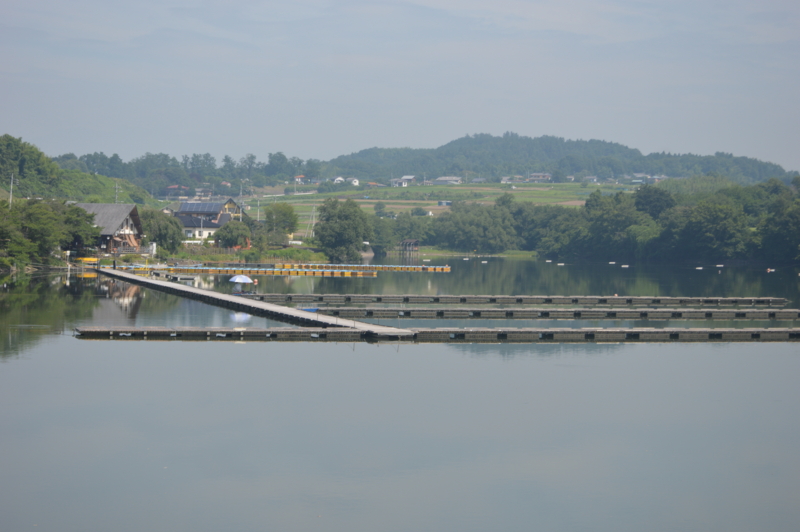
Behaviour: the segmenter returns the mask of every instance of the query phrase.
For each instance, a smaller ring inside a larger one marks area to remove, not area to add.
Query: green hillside
[[[94,202],[113,203],[116,199],[118,203],[158,204],[146,191],[124,179],[115,179],[100,175],[87,173],[76,170],[64,170],[33,145],[7,134],[0,137],[0,198],[8,199],[11,188],[11,177],[14,177],[13,194],[15,198],[54,198]]]
[[[787,172],[781,166],[746,157],[737,157],[723,153],[707,156],[684,154],[655,153],[647,155],[617,143],[594,140],[570,140],[549,136],[533,138],[507,133],[498,137],[487,134],[468,135],[435,149],[385,148],[373,148],[333,159],[325,165],[326,173],[349,175],[361,178],[411,175],[425,175],[429,178],[451,175],[473,178],[479,177],[496,180],[503,176],[540,172],[550,173],[557,179],[570,175],[581,177],[591,175],[608,178],[637,173],[675,177],[686,177],[709,174],[720,174],[744,184],[764,181],[774,177],[787,182],[798,172]]]

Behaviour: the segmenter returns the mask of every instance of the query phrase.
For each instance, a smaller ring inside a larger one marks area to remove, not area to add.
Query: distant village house
[[[242,220],[243,212],[241,207],[230,197],[226,202],[182,202],[174,212],[174,216],[182,223],[184,236],[191,239],[204,239],[212,237],[219,229],[231,220]]]

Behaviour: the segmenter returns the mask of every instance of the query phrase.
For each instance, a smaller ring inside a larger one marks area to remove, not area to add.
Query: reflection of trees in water
[[[151,315],[173,310],[179,306],[184,299],[180,297],[155,290],[149,290],[145,289],[142,293],[139,310],[143,314]]]
[[[469,354],[473,356],[510,358],[517,357],[556,357],[570,355],[604,355],[617,352],[625,348],[624,344],[600,344],[588,343],[560,344],[529,343],[525,344],[447,344],[448,349]]]
[[[447,260],[453,270],[449,273],[379,272],[377,278],[314,278],[314,293],[412,294],[437,295],[596,295],[667,296],[738,296],[787,297],[795,307],[800,304],[800,280],[795,271],[786,270],[768,274],[760,269],[751,269],[740,267],[707,268],[699,272],[691,267],[652,265],[634,265],[626,269],[606,263],[570,264],[560,267],[555,263],[532,260],[490,258],[485,265],[478,258],[467,261],[452,257]],[[310,292],[308,278],[298,278],[304,282],[262,284],[260,292],[299,293]],[[445,264],[442,259],[430,264]]]
[[[93,311],[98,302],[94,292],[95,280],[79,280],[71,279],[69,285],[65,276],[57,275],[49,275],[40,277],[19,276],[5,279],[0,287],[0,347],[0,356],[4,357],[16,354],[41,340],[45,334],[58,333],[92,317]]]

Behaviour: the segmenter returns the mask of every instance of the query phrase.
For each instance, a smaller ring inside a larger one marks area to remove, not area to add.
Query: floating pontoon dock
[[[258,294],[245,297],[278,304],[300,304],[319,303],[336,305],[381,303],[382,304],[432,304],[436,305],[455,304],[542,305],[638,306],[703,307],[709,306],[732,307],[754,306],[759,307],[784,307],[788,301],[784,298],[770,297],[677,297],[643,296],[566,296],[532,295],[503,296],[489,295],[440,295],[436,296],[422,295],[340,294]]]
[[[177,283],[157,280],[113,269],[100,269],[101,273],[110,277],[211,304],[255,315],[311,327],[338,327],[354,329],[374,338],[388,338],[397,339],[414,335],[409,330],[371,324],[335,317],[328,316],[260,301],[250,300],[236,296],[201,289]]]
[[[742,329],[720,328],[667,328],[663,329],[643,328],[583,328],[579,329],[563,328],[480,328],[458,329],[447,328],[429,329],[410,329],[408,335],[370,335],[368,331],[343,328],[262,328],[140,327],[79,327],[74,330],[80,339],[198,340],[277,341],[300,342],[318,341],[329,342],[370,342],[391,340],[413,343],[581,343],[589,342],[604,343],[639,342],[773,342],[800,341],[800,328],[752,328]]]
[[[267,294],[249,298],[210,291],[112,269],[101,269],[102,274],[121,280],[238,311],[301,325],[297,328],[117,327],[82,327],[75,329],[78,337],[88,339],[140,339],[312,341],[354,342],[397,341],[424,343],[468,343],[625,342],[800,341],[800,328],[471,328],[403,329],[366,323],[349,319],[353,317],[369,318],[600,319],[800,319],[800,310],[775,308],[787,304],[784,298],[690,298],[559,296],[447,296]],[[267,299],[287,303],[355,304],[360,303],[467,303],[508,304],[512,308],[393,308],[383,307],[361,308],[353,306],[317,308],[312,312],[271,303]],[[583,308],[519,308],[526,304],[551,304],[596,305]],[[672,304],[674,308],[648,308],[660,304]],[[627,305],[623,307],[605,308],[611,304]],[[679,308],[685,306],[701,308]]]
[[[132,266],[120,265],[116,268],[125,271],[131,271],[135,273],[162,272],[166,274],[180,274],[235,275],[240,274],[257,276],[262,275],[349,277],[376,277],[378,272],[409,272],[432,273],[445,273],[450,272],[450,266],[422,266],[343,264],[302,264],[282,263],[258,265],[244,263],[236,265],[204,266],[195,265],[185,266],[171,266],[155,269],[151,267],[136,265]]]
[[[353,319],[437,319],[465,319],[469,318],[486,319],[615,319],[638,320],[669,320],[673,319],[696,320],[708,319],[713,320],[731,320],[736,319],[759,320],[793,320],[800,319],[800,309],[748,308],[725,309],[713,308],[656,308],[568,308],[493,308],[438,308],[376,307],[320,307],[315,309],[318,314]]]

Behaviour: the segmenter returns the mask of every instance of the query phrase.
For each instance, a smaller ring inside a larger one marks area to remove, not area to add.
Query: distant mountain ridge
[[[546,136],[533,138],[510,133],[500,136],[485,134],[468,135],[434,149],[390,148],[372,148],[335,158],[326,163],[326,170],[362,178],[396,176],[405,174],[426,175],[431,178],[447,175],[478,177],[496,180],[508,175],[522,175],[535,172],[547,172],[558,178],[574,175],[580,177],[591,175],[607,178],[636,173],[677,177],[711,174],[722,174],[742,183],[760,182],[775,177],[788,182],[798,172],[788,172],[779,165],[745,157],[739,157],[724,153],[707,156],[687,154],[653,153],[645,156],[638,150],[616,143],[597,140],[566,140],[560,137]]]

